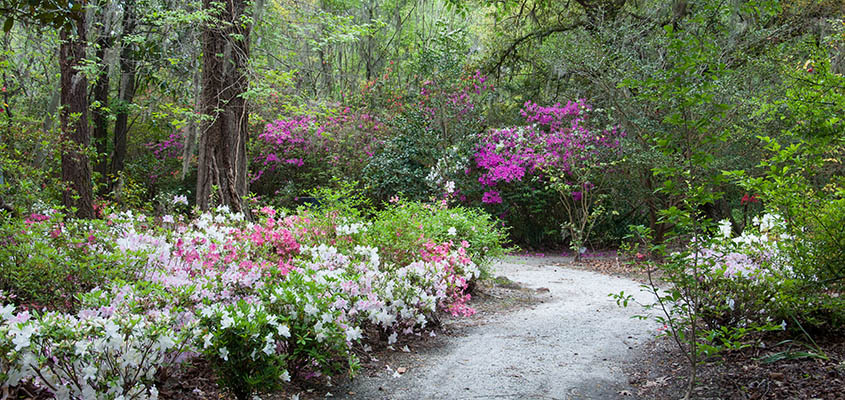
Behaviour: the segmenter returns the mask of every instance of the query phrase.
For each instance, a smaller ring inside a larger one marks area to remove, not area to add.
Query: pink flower
[[[502,200],[498,191],[489,191],[484,193],[482,197],[482,201],[483,203],[494,204],[502,203]]]

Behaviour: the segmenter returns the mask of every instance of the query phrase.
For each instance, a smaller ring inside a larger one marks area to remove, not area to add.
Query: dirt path
[[[623,290],[636,296],[643,303],[649,296],[639,290],[639,284],[630,280],[549,265],[567,260],[559,258],[509,258],[494,267],[494,276],[503,275],[515,282],[532,289],[548,288],[543,302],[512,312],[491,315],[473,327],[467,328],[462,336],[448,338],[444,346],[409,354],[376,376],[360,377],[350,384],[336,388],[335,397],[357,399],[598,399],[633,398],[626,395],[635,391],[628,384],[621,367],[638,351],[638,345],[652,339],[656,326],[655,322],[632,319],[632,315],[643,312],[639,306],[619,308],[608,294]],[[394,373],[400,367],[407,369],[402,375]]]

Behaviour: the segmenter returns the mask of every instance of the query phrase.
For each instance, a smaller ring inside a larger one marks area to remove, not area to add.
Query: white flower
[[[12,304],[8,304],[0,308],[0,317],[1,315],[3,320],[7,320],[11,318],[16,307]]]
[[[118,333],[119,327],[111,320],[109,320],[104,327],[105,332],[107,339],[114,339],[118,337]]]
[[[182,195],[176,195],[178,196],[174,196],[173,201],[174,203],[179,204],[188,205],[188,201],[186,196]]]
[[[312,316],[316,315],[319,310],[317,307],[310,303],[305,305],[304,310],[307,315]]]
[[[219,354],[222,359],[226,361],[228,361],[228,358],[229,352],[226,347],[221,347],[219,350]]]
[[[77,341],[74,346],[75,348],[75,355],[79,356],[84,354],[87,350],[87,342],[83,341]]]
[[[457,233],[457,231],[455,227],[450,227],[448,230],[448,235],[453,236],[455,236]]]
[[[96,379],[97,375],[97,368],[93,365],[89,365],[82,369],[83,376],[83,380],[87,381],[88,380],[92,380]]]
[[[203,346],[204,349],[209,347],[212,346],[212,340],[211,342],[212,336],[210,333],[208,333],[203,337],[204,341]]]
[[[174,346],[175,342],[171,336],[167,334],[163,334],[159,337],[158,342],[159,348],[163,351],[168,350]]]
[[[445,185],[445,189],[447,193],[453,193],[455,190],[455,182],[453,181],[448,181]]]
[[[224,329],[228,328],[232,326],[234,322],[233,318],[227,313],[224,313],[221,319],[221,328]]]
[[[388,337],[388,344],[392,344],[397,342],[398,336],[399,335],[395,332]]]
[[[347,341],[351,342],[362,338],[362,331],[360,327],[351,327],[346,329],[346,337]]]
[[[722,237],[726,238],[730,238],[731,236],[732,229],[731,224],[729,220],[726,219],[719,222],[719,230]]]
[[[290,382],[291,379],[290,376],[289,372],[286,370],[280,375],[280,379],[285,382]]]
[[[270,355],[274,353],[275,351],[275,343],[273,339],[272,334],[268,334],[265,338],[265,344],[262,350],[265,354]]]
[[[289,338],[291,334],[288,326],[286,325],[281,325],[277,327],[278,333],[278,334],[283,337]]]

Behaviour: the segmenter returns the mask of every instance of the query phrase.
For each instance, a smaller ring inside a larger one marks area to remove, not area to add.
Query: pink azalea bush
[[[62,398],[157,398],[156,371],[200,356],[209,361],[224,385],[242,399],[254,393],[278,388],[294,376],[304,378],[353,371],[357,365],[352,350],[362,339],[375,340],[371,332],[386,336],[389,344],[429,328],[439,309],[457,315],[472,315],[467,284],[481,273],[473,258],[483,263],[483,252],[472,253],[471,235],[460,235],[455,227],[440,233],[430,230],[402,239],[421,246],[397,263],[388,245],[402,242],[377,242],[379,221],[366,221],[354,208],[342,207],[303,210],[291,215],[268,207],[255,210],[258,220],[254,223],[224,208],[189,219],[170,216],[154,217],[128,212],[108,216],[107,227],[95,233],[114,247],[83,244],[90,252],[107,251],[136,266],[134,278],[104,281],[102,286],[78,296],[79,304],[66,312],[19,308],[11,298],[0,298],[0,381],[5,388],[26,382]],[[49,219],[33,217],[27,224],[49,224]],[[460,210],[451,210],[456,219],[463,217]]]
[[[592,107],[583,100],[545,107],[527,101],[521,111],[526,125],[492,130],[483,135],[473,156],[475,166],[481,171],[477,181],[486,188],[481,199],[482,203],[499,204],[503,202],[500,187],[536,177],[557,192],[566,218],[562,226],[568,237],[572,248],[578,256],[583,252],[591,230],[603,210],[600,206],[602,183],[608,174],[613,172],[613,163],[621,158],[621,141],[625,134],[615,127],[604,129],[596,128],[592,120]]]
[[[252,156],[250,164],[251,186],[258,194],[273,195],[283,194],[295,196],[302,191],[328,184],[333,176],[342,177],[356,181],[369,160],[381,147],[388,133],[384,123],[376,116],[366,111],[354,111],[346,107],[336,113],[327,115],[305,115],[278,119],[268,123],[257,137],[251,141],[249,148]]]

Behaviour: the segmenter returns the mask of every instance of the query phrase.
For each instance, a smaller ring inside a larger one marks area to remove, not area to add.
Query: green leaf
[[[8,17],[5,21],[3,28],[4,32],[8,33],[12,28],[14,24],[14,18],[10,17]]]

